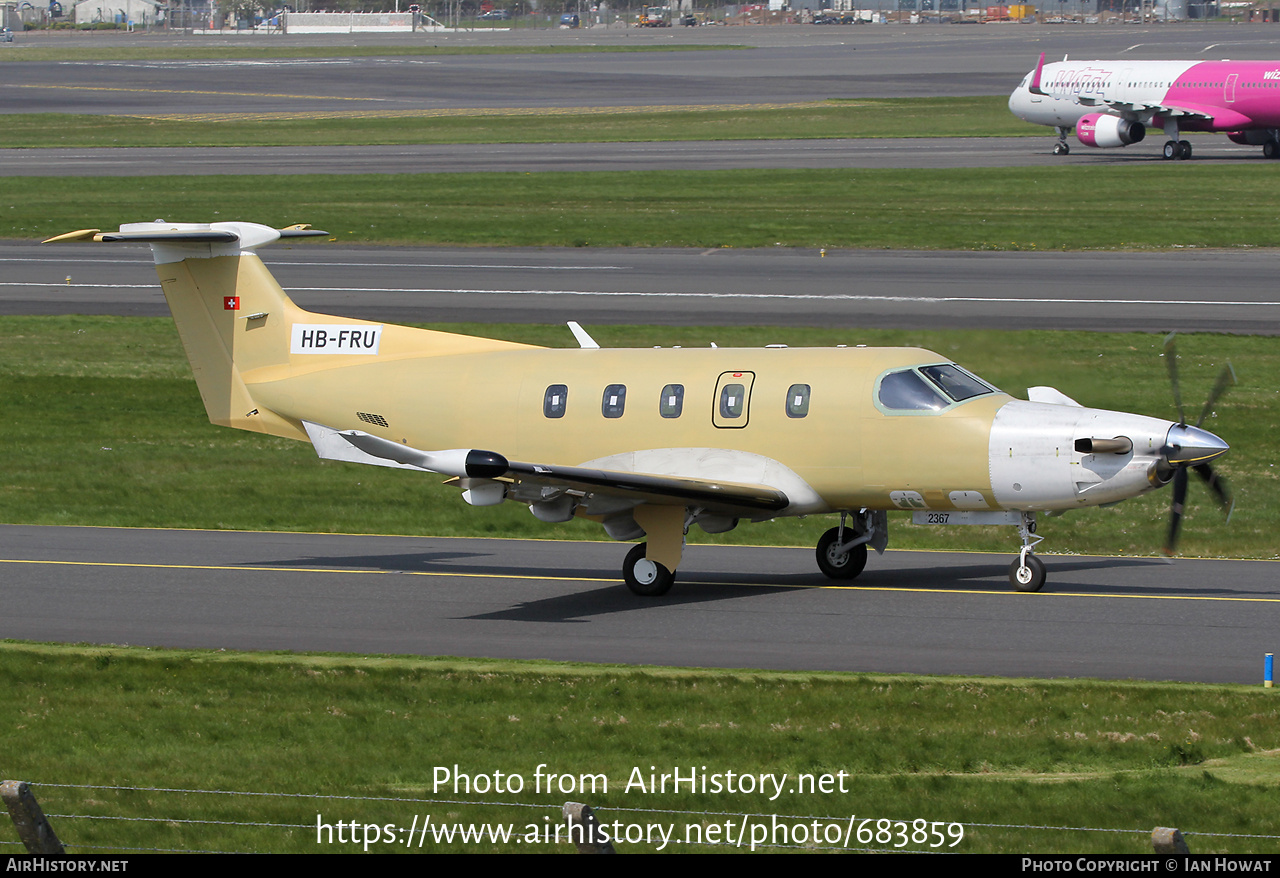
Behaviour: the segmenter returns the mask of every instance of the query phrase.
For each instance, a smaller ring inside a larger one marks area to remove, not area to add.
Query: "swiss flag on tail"
[[[224,296],[224,310],[237,311],[240,309],[240,296]]]

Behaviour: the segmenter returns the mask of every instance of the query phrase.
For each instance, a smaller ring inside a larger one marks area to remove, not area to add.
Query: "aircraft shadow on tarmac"
[[[801,591],[838,585],[815,571],[801,570],[791,573],[694,568],[682,575],[675,588],[661,599],[635,597],[619,582],[615,566],[548,567],[498,559],[502,556],[487,552],[442,551],[421,553],[315,556],[266,562],[267,566],[414,574],[465,574],[471,576],[578,581],[589,587],[569,593],[522,602],[503,610],[464,617],[475,619],[548,622],[583,622],[589,617],[732,600],[747,600],[789,591]],[[1163,559],[1048,556],[1051,584],[1047,591],[1102,596],[1259,596],[1256,589],[1223,588],[1219,579],[1213,587],[1175,586],[1168,583],[1171,565]],[[1007,562],[992,563],[975,558],[972,563],[910,565],[868,570],[846,586],[850,589],[916,590],[938,594],[983,592],[1008,594]]]

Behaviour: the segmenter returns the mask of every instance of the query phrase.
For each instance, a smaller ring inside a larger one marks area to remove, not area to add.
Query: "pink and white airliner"
[[[1162,129],[1167,139],[1163,149],[1164,159],[1188,159],[1192,151],[1189,141],[1179,139],[1180,131],[1219,132],[1238,144],[1261,145],[1266,158],[1280,157],[1280,61],[1067,61],[1045,64],[1043,52],[1035,69],[1026,75],[1009,100],[1010,111],[1028,122],[1054,127],[1060,139],[1053,151],[1057,156],[1069,153],[1068,134],[1074,126],[1079,142],[1091,147],[1108,148],[1125,146],[1143,141],[1149,128]]]

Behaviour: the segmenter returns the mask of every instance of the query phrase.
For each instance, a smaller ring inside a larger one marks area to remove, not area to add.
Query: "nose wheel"
[[[1046,569],[1044,563],[1036,556],[1028,553],[1024,556],[1014,560],[1010,566],[1009,573],[1010,581],[1015,590],[1023,592],[1038,592],[1043,586],[1046,579]]]
[[[1036,520],[1035,513],[1022,513],[1019,525],[1019,531],[1023,544],[1020,554],[1011,564],[1009,570],[1009,579],[1014,589],[1023,592],[1038,592],[1043,586],[1046,580],[1046,569],[1044,563],[1033,554],[1033,549],[1043,538],[1036,535]]]
[[[1054,126],[1059,139],[1053,149],[1053,155],[1068,155],[1070,151],[1070,147],[1067,141],[1068,129],[1060,126]]]

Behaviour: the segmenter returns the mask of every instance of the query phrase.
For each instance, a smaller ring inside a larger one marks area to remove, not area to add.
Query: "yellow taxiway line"
[[[430,577],[477,578],[558,582],[619,583],[621,579],[610,577],[579,577],[438,571],[350,569],[315,567],[203,565],[121,562],[68,561],[28,559],[0,559],[0,564],[24,564],[58,566],[105,567],[168,570],[198,570],[236,572],[266,572],[359,575],[396,575]],[[794,585],[767,583],[724,582],[689,580],[686,584],[705,584],[754,588],[819,589],[871,592],[892,592],[937,595],[955,595],[960,594],[1050,598],[1057,597],[1214,602],[1261,603],[1265,604],[1280,603],[1280,597],[1231,597],[1204,595],[1144,595],[1077,592],[1023,592],[983,589],[934,589],[913,587],[848,585],[836,583],[816,585]]]

